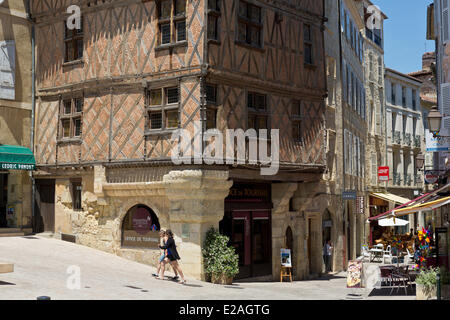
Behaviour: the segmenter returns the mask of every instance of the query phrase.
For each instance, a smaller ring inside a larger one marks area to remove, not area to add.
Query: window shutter
[[[348,149],[347,144],[348,146],[347,139],[347,132],[348,131],[344,130],[344,144],[343,148],[344,158],[344,172],[346,173],[348,172],[347,157],[347,151]]]
[[[2,99],[15,100],[15,45],[14,41],[1,41],[0,44],[0,98]]]
[[[441,85],[441,99],[442,107],[441,112],[443,115],[444,116],[450,116],[450,83],[445,83]]]
[[[342,84],[341,88],[343,96],[343,100],[346,101],[347,101],[347,67],[346,62],[347,61],[343,60],[342,71]]]
[[[442,3],[442,15],[443,39],[443,43],[446,43],[450,41],[450,37],[449,32],[450,34],[449,28],[450,24],[449,19],[450,18],[449,13],[449,9],[448,0],[443,0]]]

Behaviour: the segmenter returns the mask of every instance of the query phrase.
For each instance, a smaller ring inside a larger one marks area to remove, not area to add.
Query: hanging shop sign
[[[424,176],[425,180],[425,182],[429,184],[433,184],[437,182],[439,177],[439,176],[436,172],[432,171],[426,171]]]
[[[389,167],[384,166],[382,167],[378,167],[378,180],[381,182],[385,182],[389,181]]]
[[[426,131],[425,129],[426,137],[426,151],[428,152],[449,151],[450,139],[447,137],[434,137],[432,133],[427,129]]]
[[[365,205],[365,201],[364,196],[358,196],[356,199],[356,213],[360,214],[364,214]]]
[[[344,191],[342,194],[342,199],[345,200],[356,200],[357,194],[355,190],[352,190],[348,191]]]

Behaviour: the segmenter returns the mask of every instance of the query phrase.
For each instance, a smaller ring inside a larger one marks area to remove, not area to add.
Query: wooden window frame
[[[72,197],[72,209],[75,211],[83,211],[82,202],[82,180],[80,179],[73,179],[72,181],[71,179]],[[80,188],[79,193],[79,201],[77,201],[77,197],[78,193],[77,187],[79,187]]]
[[[148,101],[146,110],[148,119],[147,120],[148,124],[146,134],[150,134],[176,130],[180,127],[180,117],[179,113],[180,97],[180,90],[178,86],[169,86],[165,87],[154,88],[148,89],[147,96]],[[161,113],[161,128],[151,128],[151,118],[150,113]],[[161,104],[152,105],[151,95],[152,91],[161,90]],[[174,112],[177,111],[177,126],[173,127],[169,126],[169,118],[167,114],[170,112]],[[173,89],[177,90],[177,102],[168,103],[169,96],[167,91]]]
[[[83,132],[82,128],[83,124],[83,113],[84,97],[72,97],[74,98],[69,98],[61,100],[59,126],[60,126],[59,133],[59,140],[61,141],[75,139],[81,139]],[[69,130],[69,136],[64,136],[64,128],[63,123],[67,121],[71,122],[70,123]],[[80,134],[75,136],[76,130],[75,121],[79,119],[81,123],[80,126]],[[81,101],[81,111],[76,111],[76,101]],[[66,102],[70,102],[70,112],[66,114]]]
[[[157,5],[158,27],[159,32],[158,39],[158,44],[157,49],[181,45],[187,45],[187,39],[188,35],[187,26],[187,8],[188,0],[157,0]],[[169,42],[163,43],[163,36],[162,27],[168,25],[169,25],[170,34],[169,35]],[[162,4],[167,2],[168,4],[170,1],[170,12],[169,16],[162,16]],[[183,22],[185,27],[184,38],[182,39],[178,39],[180,33],[177,27]],[[185,1],[184,11],[180,13],[176,12],[177,8],[177,1]]]
[[[78,29],[70,30],[67,27],[67,22],[65,19],[64,24],[64,63],[76,62],[77,61],[82,61],[84,53],[84,34],[83,15],[81,18],[81,28],[79,32]],[[69,60],[69,53],[68,44],[70,43],[72,44],[73,58]],[[79,52],[78,41],[80,40],[82,41],[81,55],[80,57]]]
[[[218,99],[218,86],[215,84],[210,83],[206,83],[205,86],[205,90],[206,112],[205,117],[206,125],[206,129],[216,129],[217,127],[217,121]],[[208,125],[208,113],[213,113],[213,125],[211,126]],[[212,87],[214,91],[214,99],[210,99],[210,97],[208,94],[208,87]]]
[[[216,42],[220,42],[220,21],[221,15],[220,8],[221,0],[210,0],[212,1],[216,1],[217,3],[216,8],[218,8],[218,10],[216,9],[212,9],[208,7],[207,36],[207,40],[209,41]],[[211,19],[214,19],[214,27],[215,31],[213,36],[211,36],[210,31],[210,23]]]
[[[238,0],[237,12],[236,37],[235,43],[246,46],[252,48],[263,49],[263,36],[264,38],[263,29],[263,8],[252,3],[242,0]],[[252,8],[258,8],[260,13],[258,22],[253,21],[251,16],[252,12]],[[257,44],[252,42],[252,30],[257,29],[259,33],[258,42]],[[245,40],[241,40],[240,37],[239,27],[241,24],[245,25],[246,32],[245,33]],[[240,8],[241,4],[245,4],[247,8],[246,9],[246,17],[240,15]]]
[[[267,129],[267,138],[270,139],[270,131],[271,127],[270,120],[270,115],[268,110],[267,99],[267,94],[262,94],[258,92],[252,91],[248,91],[247,94],[247,129],[255,129],[258,134],[260,129]],[[250,95],[252,96],[251,101],[252,105],[255,105],[256,99],[257,96],[264,99],[264,109],[256,108],[250,106]],[[259,127],[259,119],[264,118],[266,121],[266,127]],[[249,127],[249,122],[251,118],[255,118],[255,127]]]
[[[313,39],[312,25],[304,23],[303,26],[303,33],[304,57],[304,64],[307,66],[315,66]],[[306,48],[309,47],[310,49],[310,61],[307,61],[306,56]],[[309,28],[309,39],[306,39],[305,34],[306,30],[305,29],[306,27]]]

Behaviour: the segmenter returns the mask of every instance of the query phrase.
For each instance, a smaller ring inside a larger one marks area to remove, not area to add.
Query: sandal
[[[183,285],[186,284],[186,280],[181,280],[183,281],[179,281],[178,283]]]

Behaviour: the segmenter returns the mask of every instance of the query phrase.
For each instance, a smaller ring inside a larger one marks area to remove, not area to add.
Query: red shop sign
[[[381,181],[389,181],[389,167],[378,167],[378,180]]]

